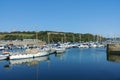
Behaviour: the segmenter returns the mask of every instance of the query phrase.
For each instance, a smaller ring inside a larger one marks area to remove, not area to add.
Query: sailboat
[[[9,59],[20,59],[31,58],[38,57],[42,56],[49,55],[49,52],[44,50],[41,50],[41,49],[37,47],[36,49],[36,47],[34,48],[35,47],[26,49],[24,53],[15,54],[11,53],[10,54]],[[36,38],[38,38],[37,35],[37,31],[36,34]],[[38,43],[38,39],[36,39],[37,44]]]
[[[51,47],[50,50],[51,48],[51,53],[56,52],[57,53],[61,53],[65,52],[66,48],[65,49],[65,45],[63,46],[64,45],[60,43],[59,46]],[[59,33],[51,32],[53,33],[49,32],[47,33],[48,35],[48,43],[50,46],[50,39],[49,39],[51,34],[59,34],[64,35],[65,38],[65,34],[63,33]],[[63,38],[61,38],[62,43],[63,43]]]

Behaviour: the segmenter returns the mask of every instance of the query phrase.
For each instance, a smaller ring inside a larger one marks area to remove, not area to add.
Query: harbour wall
[[[37,45],[44,45],[46,43],[44,42],[39,40],[37,41],[31,41],[27,40],[29,41],[0,41],[0,46],[3,45],[8,44],[21,45],[26,45],[30,44]]]
[[[120,43],[116,43],[112,44],[107,44],[107,53],[110,54],[120,54]]]

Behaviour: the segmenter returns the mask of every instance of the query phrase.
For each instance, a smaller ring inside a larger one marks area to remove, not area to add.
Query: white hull
[[[20,59],[29,58],[33,58],[33,54],[13,54],[9,56],[9,59]]]
[[[31,58],[38,57],[42,56],[49,55],[49,53],[45,51],[41,51],[37,53],[32,53],[20,54],[13,54],[9,56],[9,59],[20,59]]]
[[[4,60],[8,58],[4,56],[1,57],[0,55],[0,60]]]
[[[4,60],[8,58],[9,55],[0,55],[0,60]]]
[[[63,50],[57,50],[56,53],[62,53],[66,51]]]
[[[4,50],[5,48],[2,46],[0,46],[0,50]]]
[[[44,56],[44,57],[30,58],[24,59],[10,60],[10,64],[12,65],[23,64],[32,64],[30,65],[35,64],[36,64],[36,62],[46,61],[50,59],[49,58],[48,56]]]
[[[61,53],[65,52],[65,48],[57,48],[56,51],[56,53]]]
[[[77,47],[82,48],[89,48],[89,46],[87,45],[82,45],[82,44]]]
[[[48,55],[50,54],[46,51],[42,51],[38,52],[38,53],[33,55],[33,57],[36,57]]]

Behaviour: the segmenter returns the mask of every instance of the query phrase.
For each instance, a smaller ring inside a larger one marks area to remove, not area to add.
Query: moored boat
[[[3,60],[8,59],[9,55],[7,52],[7,54],[5,53],[0,55],[0,60]]]
[[[37,63],[40,62],[49,60],[49,56],[45,56],[43,57],[32,58],[20,59],[10,60],[10,64],[12,65],[23,64],[33,65],[36,64],[37,61]]]
[[[29,54],[26,53],[22,54],[11,54],[9,57],[9,59],[21,59],[28,58],[32,58],[33,56],[33,54]]]
[[[0,55],[0,60],[4,60],[8,58],[7,57],[3,55]]]
[[[65,48],[62,48],[58,47],[54,50],[56,50],[56,53],[61,53],[65,52]]]
[[[33,57],[37,57],[49,55],[50,54],[46,51],[39,51],[39,52],[33,55]]]
[[[37,48],[35,49],[27,49],[25,52],[25,53],[11,54],[13,53],[10,54],[9,59],[20,59],[31,58],[43,56],[48,55],[50,54],[46,51],[42,51]]]

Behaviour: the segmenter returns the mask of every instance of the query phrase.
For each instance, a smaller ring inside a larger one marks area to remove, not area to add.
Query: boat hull
[[[32,58],[34,56],[31,54],[13,54],[9,56],[9,59],[23,59],[28,58]]]
[[[38,53],[33,55],[33,57],[37,57],[49,55],[50,54],[46,51],[42,51],[38,52]]]
[[[0,60],[4,60],[9,58],[7,57],[10,55],[0,55]]]
[[[37,53],[33,53],[23,54],[13,54],[9,56],[9,59],[20,59],[31,58],[38,57],[42,56],[49,55],[49,53],[45,51],[41,51]]]

